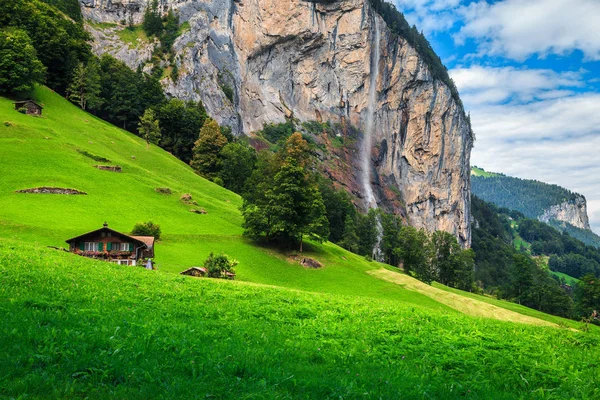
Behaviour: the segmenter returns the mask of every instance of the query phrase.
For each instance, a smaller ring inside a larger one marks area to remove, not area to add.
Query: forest
[[[481,199],[499,206],[518,211],[528,218],[536,218],[540,216],[550,207],[568,201],[574,201],[578,195],[557,185],[553,185],[534,180],[529,180],[512,177],[501,174],[493,174],[489,177],[477,176],[472,176],[471,180],[472,188],[472,193]]]
[[[599,276],[598,261],[600,254],[596,248],[587,245],[572,237],[536,220],[526,218],[523,214],[493,205],[473,196],[472,203],[472,210],[475,221],[472,246],[475,253],[475,280],[478,286],[488,293],[549,313],[576,319],[590,315],[590,301],[597,305],[598,300],[593,296],[600,286]],[[549,274],[548,270],[563,273],[575,278],[584,278],[573,287],[567,284],[565,280]],[[525,246],[517,245],[514,239],[517,235],[530,245],[529,251]]]

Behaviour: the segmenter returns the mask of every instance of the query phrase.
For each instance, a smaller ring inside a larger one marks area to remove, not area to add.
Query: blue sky
[[[558,184],[586,196],[593,230],[600,234],[600,0],[394,0],[398,9],[404,13],[408,21],[424,33],[449,70],[458,87],[466,109],[470,114],[477,140],[472,155],[472,163],[491,171]]]

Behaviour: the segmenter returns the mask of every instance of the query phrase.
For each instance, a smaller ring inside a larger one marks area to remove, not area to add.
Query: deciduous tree
[[[36,83],[43,83],[46,69],[39,59],[31,40],[26,32],[19,29],[12,28],[0,30],[0,91],[12,93],[17,92],[31,91]]]

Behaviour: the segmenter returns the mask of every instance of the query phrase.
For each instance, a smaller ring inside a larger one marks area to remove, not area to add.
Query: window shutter
[[[79,248],[81,251],[85,251],[85,242],[80,242],[79,244]]]
[[[98,251],[101,252],[103,251],[103,244],[104,243],[100,242],[98,244]]]
[[[111,251],[112,249],[112,242],[108,242],[107,245],[107,251]]]
[[[134,251],[134,245],[135,244],[131,243],[129,245],[129,251],[132,252]]]

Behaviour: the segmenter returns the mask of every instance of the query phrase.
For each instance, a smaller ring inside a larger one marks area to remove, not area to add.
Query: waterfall
[[[371,184],[371,163],[372,141],[374,126],[374,119],[377,97],[377,83],[379,75],[380,47],[380,31],[377,18],[373,16],[374,26],[374,39],[372,49],[370,71],[369,97],[366,124],[362,146],[362,186],[365,197],[366,209],[378,208]]]
[[[374,38],[372,46],[370,69],[369,100],[367,112],[367,117],[362,146],[362,186],[365,199],[365,207],[367,211],[371,209],[377,209],[378,207],[371,183],[372,167],[371,163],[372,145],[372,138],[374,134],[374,115],[376,110],[377,96],[377,84],[379,76],[380,48],[380,29],[377,16],[373,14],[374,30]],[[377,220],[377,241],[373,255],[374,259],[381,260],[383,257],[380,250],[383,232],[382,224],[378,215]]]

